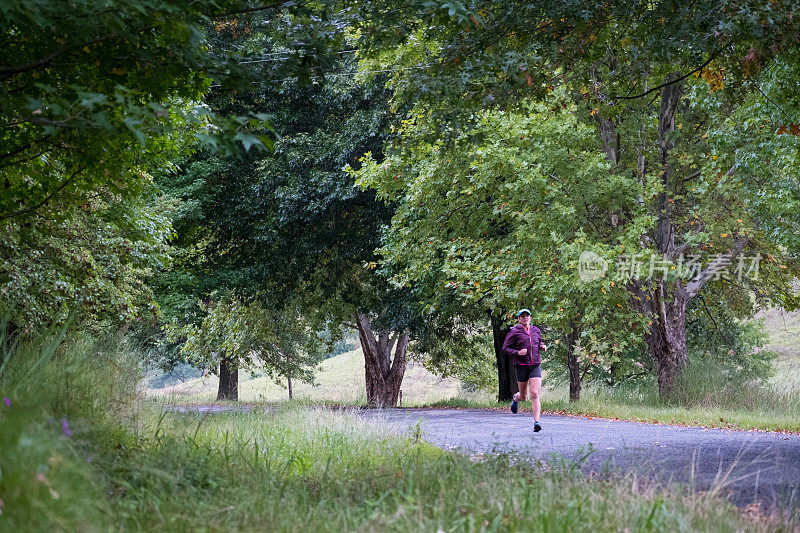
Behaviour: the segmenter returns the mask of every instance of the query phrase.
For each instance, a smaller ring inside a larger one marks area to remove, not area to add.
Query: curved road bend
[[[617,470],[623,472],[634,470],[659,482],[677,482],[688,486],[693,480],[697,490],[707,490],[712,487],[722,487],[736,505],[742,507],[757,501],[768,507],[777,505],[800,508],[800,436],[775,433],[696,428],[550,415],[542,416],[543,431],[534,434],[531,414],[475,409],[387,409],[360,411],[367,418],[378,419],[410,429],[420,423],[423,439],[440,448],[455,449],[468,453],[485,453],[494,450],[519,453],[531,460],[545,461],[557,454],[573,460],[582,457],[591,445],[594,452],[583,463],[583,471],[600,473]]]

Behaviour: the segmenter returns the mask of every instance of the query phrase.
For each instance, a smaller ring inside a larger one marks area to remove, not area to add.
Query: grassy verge
[[[200,416],[168,414],[150,422],[151,438],[121,454],[103,469],[112,473],[105,482],[118,487],[111,501],[117,526],[123,529],[212,530],[247,529],[281,531],[534,531],[613,530],[662,531],[673,530],[728,531],[780,527],[779,522],[757,524],[741,517],[731,506],[706,496],[682,496],[629,480],[589,481],[574,464],[562,464],[540,469],[514,463],[508,455],[496,455],[476,463],[463,456],[449,454],[397,434],[390,426],[368,424],[353,414],[285,406],[273,412]]]
[[[789,383],[750,381],[726,373],[711,362],[695,361],[688,365],[676,385],[672,396],[666,401],[659,398],[655,383],[620,384],[613,388],[603,387],[594,387],[582,394],[582,401],[575,404],[562,400],[549,403],[548,408],[580,414],[653,422],[742,429],[800,432],[800,389]]]
[[[653,423],[746,430],[800,432],[800,418],[796,415],[771,412],[765,409],[733,409],[718,407],[689,407],[637,404],[617,399],[609,399],[607,394],[589,395],[578,403],[570,403],[564,400],[549,402],[545,402],[545,409],[551,412]]]

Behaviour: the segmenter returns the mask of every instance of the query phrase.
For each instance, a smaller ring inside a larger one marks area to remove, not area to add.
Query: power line
[[[290,54],[294,54],[304,52],[313,51],[313,49],[301,49],[299,50],[293,50],[282,52],[278,52],[263,54],[262,57],[266,56],[283,55],[284,57],[264,59],[260,59],[238,62],[238,64],[247,64],[280,61],[288,59]],[[337,51],[333,53],[340,54],[353,53],[367,50],[365,49],[357,49],[353,50]],[[311,56],[317,56],[316,52],[308,55]]]
[[[328,73],[323,76],[310,76],[309,79],[318,79],[327,76],[341,76],[372,73],[379,73],[400,71],[416,69],[424,69],[432,65],[421,65],[419,66],[377,70],[363,71],[358,71],[342,73]],[[298,78],[294,77],[277,80],[273,80],[277,82],[282,82],[291,81]],[[260,84],[264,81],[254,81],[250,84]],[[210,86],[210,88],[220,87],[220,84],[215,84]]]
[[[334,76],[351,75],[365,73],[378,73],[399,71],[415,69],[421,69],[427,67],[431,65],[420,65],[422,66],[406,67],[391,69],[387,69],[367,71],[358,71],[346,73],[335,73],[325,74],[328,76]],[[286,80],[291,79],[290,77]]]

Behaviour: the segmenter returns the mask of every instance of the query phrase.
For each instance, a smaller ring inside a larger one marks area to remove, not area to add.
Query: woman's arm
[[[520,350],[515,347],[520,344],[518,341],[518,335],[512,329],[507,335],[505,339],[504,343],[502,347],[502,352],[506,355],[510,357],[517,355],[525,355],[527,352],[527,350]],[[526,353],[519,353],[523,351]]]

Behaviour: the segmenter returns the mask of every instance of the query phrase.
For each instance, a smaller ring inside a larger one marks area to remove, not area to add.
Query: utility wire
[[[278,52],[263,54],[263,56],[284,55],[284,57],[252,60],[239,62],[237,64],[244,64],[259,63],[285,60],[289,58],[289,54],[293,54],[302,52],[313,51],[313,49],[302,49],[298,50],[294,50],[283,52]],[[353,53],[366,50],[364,49],[338,51],[333,53],[340,54]],[[308,55],[311,56],[317,56],[316,52]]]
[[[422,66],[407,67],[365,71],[359,71],[340,73],[330,73],[323,75],[326,76],[341,76],[372,73],[379,73],[400,71],[416,69],[424,69],[432,65],[420,65]],[[292,77],[279,80],[273,80],[276,82],[283,82],[295,80],[298,77]],[[324,77],[322,76],[310,76],[309,79],[318,79]],[[210,86],[210,88],[220,87],[222,84],[215,84]],[[250,84],[260,84],[264,81],[254,81]]]

